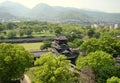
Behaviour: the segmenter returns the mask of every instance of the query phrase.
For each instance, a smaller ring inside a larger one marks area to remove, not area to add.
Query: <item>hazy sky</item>
[[[11,1],[21,3],[26,6],[30,8],[34,7],[36,4],[42,3],[46,3],[52,6],[60,6],[69,7],[73,7],[85,9],[90,9],[102,11],[109,12],[113,12],[120,13],[120,0],[0,0],[0,2],[7,1]]]

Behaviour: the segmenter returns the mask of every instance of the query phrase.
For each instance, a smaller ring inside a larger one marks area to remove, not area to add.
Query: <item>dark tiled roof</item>
[[[52,48],[61,49],[69,49],[69,46],[65,44],[60,44],[62,45],[56,44],[52,44]]]
[[[54,39],[57,40],[66,40],[68,39],[64,36],[58,36]]]

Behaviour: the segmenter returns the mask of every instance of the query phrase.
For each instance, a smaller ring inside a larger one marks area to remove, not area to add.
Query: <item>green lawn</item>
[[[21,43],[17,45],[21,45],[27,50],[39,50],[41,45],[44,43],[40,42],[41,43]]]

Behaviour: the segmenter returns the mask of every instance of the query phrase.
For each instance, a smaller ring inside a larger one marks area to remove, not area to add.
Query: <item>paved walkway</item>
[[[27,75],[25,73],[24,78],[21,83],[31,83],[31,81]]]

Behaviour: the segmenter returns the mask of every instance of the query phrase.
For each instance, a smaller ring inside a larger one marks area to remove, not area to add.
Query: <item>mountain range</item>
[[[21,4],[13,2],[7,1],[6,2],[0,3],[0,20],[12,21],[13,20],[34,20],[47,21],[61,23],[69,23],[84,24],[101,23],[120,23],[120,13],[107,13],[98,11],[94,11],[82,9],[73,8],[69,7],[52,6],[42,3],[41,3],[32,8],[33,9],[28,8],[25,6]]]

